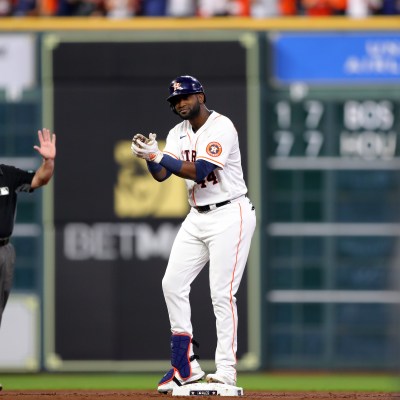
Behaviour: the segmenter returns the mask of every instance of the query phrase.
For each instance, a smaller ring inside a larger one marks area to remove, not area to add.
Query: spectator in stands
[[[104,0],[105,12],[107,17],[116,19],[121,18],[129,18],[136,15],[140,12],[140,4],[138,0]]]
[[[247,17],[251,15],[251,7],[254,0],[236,0],[235,2],[234,0],[234,5],[231,11],[232,14],[236,16],[242,16]]]
[[[102,16],[106,15],[105,2],[102,0],[58,0],[58,6],[56,14],[58,16]]]
[[[58,0],[40,0],[39,9],[40,15],[45,16],[53,16],[56,14],[58,6]]]
[[[345,15],[346,13],[347,4],[347,0],[329,0],[330,7],[332,8],[332,14],[337,15]]]
[[[341,15],[345,14],[347,6],[347,0],[301,0],[301,6],[305,15],[312,16],[322,16],[337,15]]]
[[[167,14],[167,0],[143,0],[141,4],[141,15],[146,16],[166,16]]]
[[[12,6],[12,8],[9,15],[18,16],[52,16],[56,15],[58,7],[58,0],[7,0]],[[1,2],[6,0],[0,0],[0,5]]]
[[[226,16],[230,15],[230,0],[198,0],[198,16],[206,18],[216,16]]]
[[[279,5],[278,4],[277,0],[253,0],[251,6],[251,16],[255,18],[275,17],[279,15],[280,15]]]
[[[400,0],[369,0],[369,3],[370,13],[374,15],[393,15],[400,14]]]
[[[137,15],[149,17],[169,16],[178,17],[187,17],[196,15],[196,0],[134,0],[137,1]]]
[[[10,16],[12,12],[12,5],[11,0],[0,0],[0,17],[3,17]]]
[[[191,17],[196,15],[196,0],[169,0],[167,4],[167,14],[168,16],[177,17]]]
[[[369,0],[348,0],[348,2],[346,10],[346,14],[351,17],[356,18],[363,18],[367,16],[368,16],[369,12],[369,3],[368,5]]]
[[[198,16],[202,17],[225,16],[250,16],[251,2],[254,0],[198,0],[198,7],[197,12]]]
[[[288,16],[297,15],[298,13],[298,1],[296,0],[278,0],[278,10],[280,15],[284,16]]]
[[[40,11],[36,0],[18,0],[14,5],[13,9],[12,10],[12,15],[17,16],[36,16],[40,15]]]
[[[380,14],[387,15],[391,15],[400,14],[400,0],[383,0],[383,3],[380,12]]]

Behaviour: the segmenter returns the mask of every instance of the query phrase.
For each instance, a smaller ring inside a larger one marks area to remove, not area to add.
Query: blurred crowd
[[[364,17],[374,15],[391,15],[400,14],[400,0],[0,0],[0,16],[103,16],[111,18],[126,18],[138,16],[155,17],[163,16],[172,17],[201,17],[205,18],[217,16],[244,16],[258,18],[301,15],[310,16],[345,15],[356,17]]]

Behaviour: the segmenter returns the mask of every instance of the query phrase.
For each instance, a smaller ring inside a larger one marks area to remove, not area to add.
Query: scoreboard
[[[264,339],[263,359],[270,368],[288,367],[307,368],[319,367],[340,368],[395,368],[399,356],[400,252],[400,67],[391,74],[382,65],[400,65],[400,36],[373,37],[360,34],[346,35],[332,34],[322,38],[317,53],[310,54],[314,37],[310,35],[271,37],[269,57],[274,67],[267,75],[262,91],[262,127],[261,142],[262,178],[262,279],[265,305],[262,312]],[[375,53],[371,56],[371,46],[378,52],[390,48],[392,53],[381,56],[381,70],[374,71]],[[342,60],[342,64],[331,67],[329,60]],[[359,70],[348,69],[357,59]],[[338,41],[343,45],[336,48]]]
[[[366,161],[393,160],[396,156],[397,142],[396,127],[399,102],[395,96],[399,93],[385,93],[385,88],[378,92],[375,88],[373,92],[364,91],[358,95],[348,90],[345,94],[352,97],[345,98],[330,90],[327,99],[314,91],[301,100],[290,100],[290,93],[283,93],[274,99],[274,103],[267,108],[275,114],[268,117],[273,133],[269,138],[269,146],[274,148],[271,155],[276,158],[272,162],[278,163],[280,159],[295,157],[293,163],[304,160],[321,159],[318,163],[322,165],[335,163],[334,157],[341,157],[341,164],[345,158],[349,159],[351,165],[356,160]],[[369,167],[368,163],[363,166]]]

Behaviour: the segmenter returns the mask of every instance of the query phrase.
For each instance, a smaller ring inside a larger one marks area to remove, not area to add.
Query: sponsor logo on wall
[[[114,155],[115,162],[119,166],[114,189],[114,213],[119,219],[128,218],[141,221],[133,222],[111,222],[103,223],[69,222],[64,227],[64,256],[70,260],[87,260],[91,259],[100,261],[140,259],[138,260],[147,260],[153,257],[168,259],[172,244],[180,225],[169,222],[163,222],[155,226],[149,223],[149,218],[161,219],[183,217],[187,214],[189,206],[187,200],[184,180],[173,177],[162,183],[156,182],[149,173],[145,161],[132,157],[129,141],[120,141],[115,144]],[[160,141],[160,148],[165,144]]]
[[[117,179],[117,183],[114,189],[114,209],[115,215],[121,218],[131,217],[136,218],[154,217],[157,218],[169,218],[184,217],[187,213],[189,208],[184,180],[172,176],[164,182],[160,183],[154,180],[148,171],[145,161],[132,156],[129,141],[120,141],[115,145],[114,154],[115,161],[119,167]],[[161,140],[159,143],[160,148],[164,148],[164,144]]]

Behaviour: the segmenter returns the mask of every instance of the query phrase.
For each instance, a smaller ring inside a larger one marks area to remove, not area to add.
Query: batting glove
[[[156,140],[156,134],[150,132],[149,137],[144,140],[141,139],[137,140],[133,140],[131,147],[133,154],[148,161],[159,163],[163,157],[163,153],[159,150],[157,141]]]
[[[142,158],[139,151],[140,149],[138,146],[140,142],[145,142],[149,140],[148,138],[147,138],[143,135],[139,133],[133,136],[131,144],[131,148],[132,154],[138,157]]]
[[[163,153],[159,150],[157,141],[156,140],[156,135],[155,133],[151,133],[150,132],[148,141],[145,143],[140,142],[139,145],[141,147],[142,151],[145,155],[145,159],[153,162],[160,163],[160,162],[163,157]]]
[[[132,139],[132,142],[142,142],[146,143],[146,142],[150,141],[150,139],[145,137],[145,136],[139,133],[138,133],[134,135]]]

